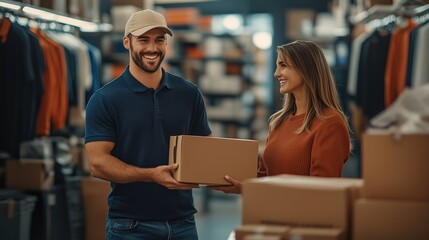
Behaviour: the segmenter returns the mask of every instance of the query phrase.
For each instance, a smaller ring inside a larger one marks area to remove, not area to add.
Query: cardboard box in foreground
[[[242,240],[246,239],[247,236],[257,236],[261,237],[266,236],[277,236],[281,238],[279,239],[288,239],[289,237],[289,230],[290,230],[288,226],[280,225],[274,225],[252,224],[248,224],[246,225],[242,225],[236,228],[235,231],[235,239],[238,240]]]
[[[291,240],[295,239],[304,240],[345,240],[346,238],[343,231],[339,229],[335,228],[326,228],[304,227],[293,227],[286,225],[257,224],[246,224],[242,225],[235,229],[235,240],[241,240],[256,239],[260,240],[265,239],[269,239],[269,237],[278,237],[275,239],[286,240]]]
[[[363,137],[362,153],[364,185],[362,191],[363,197],[373,199],[395,199],[423,201],[429,201],[429,176],[428,172],[429,166],[429,134],[402,134],[398,140],[392,134],[370,134],[366,133]]]
[[[292,227],[333,228],[337,229],[343,232],[344,236],[348,236],[350,231],[350,219],[352,215],[352,206],[355,199],[359,197],[362,181],[337,178],[329,178],[302,176],[284,174],[282,175],[252,179],[243,183],[243,192],[242,196],[243,202],[242,218],[243,224],[273,224],[288,225]]]
[[[174,173],[174,177],[178,182],[194,183],[212,185],[226,185],[230,184],[224,178],[225,174],[242,181],[251,178],[257,178],[258,144],[256,140],[226,138],[197,136],[182,135],[180,136],[170,136],[170,143],[169,164],[179,163],[179,167]]]
[[[362,198],[355,202],[354,227],[353,236],[353,240],[377,240],[381,239],[398,240],[406,239],[421,240],[429,239],[429,202],[421,201],[386,200],[366,199]]]
[[[108,195],[111,189],[110,182],[103,180],[90,177],[84,177],[81,181],[82,196],[83,200],[83,204],[85,216],[85,240],[105,240],[105,229],[106,221],[108,213],[108,205],[107,201]]]

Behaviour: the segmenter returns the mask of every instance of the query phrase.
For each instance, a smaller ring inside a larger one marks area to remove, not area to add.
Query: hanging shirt
[[[407,26],[403,27],[398,27],[398,29],[393,32],[391,37],[387,61],[386,67],[385,78],[385,103],[386,107],[390,106],[396,99],[405,88],[406,84],[406,78],[409,44],[409,34],[417,25],[413,20],[407,20]]]
[[[31,132],[34,118],[32,110],[35,105],[32,104],[38,100],[31,98],[37,95],[33,90],[36,90],[37,76],[35,75],[40,69],[34,70],[38,65],[32,63],[33,55],[37,50],[33,48],[31,39],[26,29],[6,19],[0,19],[0,110],[1,114],[0,121],[0,152],[5,152],[15,158],[19,157],[19,146],[22,141],[29,140],[34,136],[34,132]],[[41,56],[35,56],[36,59]],[[23,112],[23,109],[29,111]]]
[[[93,78],[92,67],[89,53],[87,45],[82,42],[82,40],[71,34],[67,33],[56,33],[57,37],[56,39],[71,49],[75,52],[76,60],[76,92],[77,106],[70,109],[70,124],[74,126],[84,126],[85,113],[86,99],[85,101],[86,92],[92,88]]]
[[[31,28],[31,31],[36,34],[42,47],[45,57],[45,62],[46,70],[43,77],[44,81],[44,93],[42,97],[37,123],[36,134],[39,135],[50,135],[51,123],[57,129],[61,129],[65,127],[68,110],[67,79],[64,49],[57,43],[52,40],[40,29]]]
[[[359,92],[359,97],[361,100],[361,105],[363,109],[363,112],[368,119],[370,119],[385,109],[384,94],[384,80],[386,65],[386,61],[389,48],[390,36],[390,32],[386,30],[379,30],[381,31],[376,31],[369,37],[367,42],[362,48],[365,63],[362,70],[361,88]]]
[[[349,72],[347,84],[347,91],[350,97],[355,97],[357,89],[358,73],[360,57],[361,57],[361,47],[363,42],[371,35],[372,31],[368,31],[370,32],[365,32],[361,34],[353,40],[352,45],[352,49],[350,57]]]
[[[429,20],[423,25],[421,26],[417,35],[413,65],[411,80],[411,86],[416,87],[424,85],[429,83],[429,51],[428,53],[429,45]]]

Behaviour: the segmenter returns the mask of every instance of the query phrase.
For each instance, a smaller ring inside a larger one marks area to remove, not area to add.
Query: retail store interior
[[[197,85],[203,94],[212,135],[216,137],[257,140],[259,158],[264,151],[268,133],[268,123],[271,115],[282,108],[284,98],[279,93],[280,83],[274,76],[277,54],[275,47],[298,40],[309,40],[321,47],[332,72],[342,108],[349,121],[353,149],[343,168],[342,179],[351,180],[346,191],[357,188],[361,191],[347,208],[345,220],[319,222],[308,216],[276,221],[296,225],[288,228],[289,237],[277,238],[256,238],[239,238],[244,239],[307,239],[308,232],[292,235],[290,228],[301,227],[315,228],[315,239],[429,239],[429,177],[425,172],[429,167],[429,107],[429,58],[429,1],[409,0],[118,0],[0,0],[0,239],[39,240],[104,240],[109,182],[91,177],[84,145],[85,129],[85,107],[93,93],[122,74],[129,62],[129,51],[123,47],[124,27],[130,15],[142,9],[153,9],[163,14],[174,35],[167,37],[168,45],[162,68]],[[245,195],[224,193],[201,186],[193,190],[196,210],[196,224],[200,240],[234,240],[238,228],[244,226],[249,206],[242,205]],[[29,44],[31,38],[22,31],[8,38],[6,23],[32,29],[65,49],[59,54],[53,52],[50,60],[40,58]],[[40,111],[48,111],[44,123],[38,122]],[[318,228],[339,229],[339,233],[326,233]],[[394,223],[388,219],[408,219]],[[269,218],[257,224],[270,224]],[[270,200],[266,200],[265,207],[269,208]],[[64,84],[53,82],[61,78]]]

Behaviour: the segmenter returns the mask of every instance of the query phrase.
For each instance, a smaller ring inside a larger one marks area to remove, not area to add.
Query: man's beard
[[[132,43],[130,43],[131,54],[133,62],[138,66],[144,71],[149,73],[153,73],[157,71],[159,68],[163,60],[165,55],[160,52],[161,51],[153,52],[145,52],[141,51],[139,52],[135,52],[133,48]],[[151,65],[145,64],[142,59],[145,53],[150,54],[158,54],[159,56],[159,60],[157,64],[155,66]]]

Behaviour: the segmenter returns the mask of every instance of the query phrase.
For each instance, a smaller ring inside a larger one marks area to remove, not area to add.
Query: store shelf
[[[243,95],[249,86],[251,76],[246,75],[245,67],[248,67],[252,65],[251,53],[247,51],[247,47],[243,42],[243,36],[235,36],[227,34],[218,35],[210,33],[192,33],[192,31],[175,31],[173,52],[167,60],[168,64],[176,69],[180,69],[186,79],[196,83],[199,87],[206,100],[206,105],[209,121],[218,123],[222,129],[228,129],[223,137],[238,137],[238,132],[240,127],[245,127],[250,129],[254,111],[252,104],[243,101]],[[250,36],[247,40],[250,42]]]

